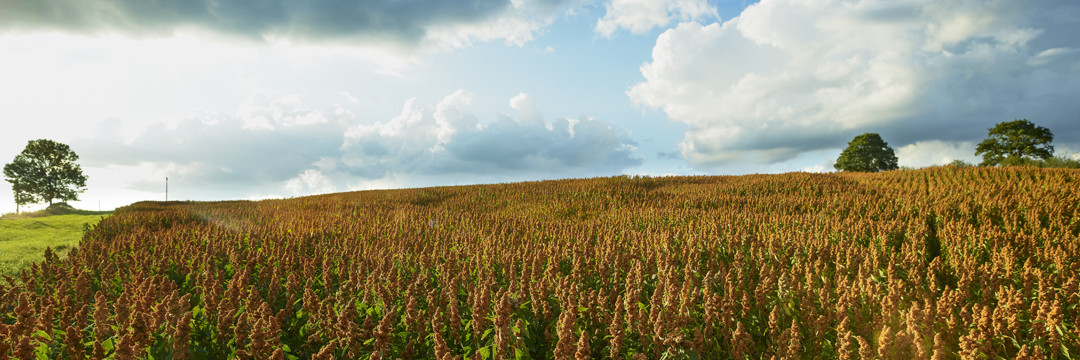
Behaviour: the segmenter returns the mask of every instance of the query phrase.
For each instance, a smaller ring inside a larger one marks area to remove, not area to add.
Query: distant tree
[[[1073,155],[1072,157],[1063,155],[1058,155],[1051,157],[1042,162],[1044,166],[1041,167],[1054,168],[1059,168],[1080,169],[1080,157]]]
[[[1052,157],[1054,148],[1051,144],[1054,136],[1049,129],[1035,125],[1026,119],[1017,120],[999,123],[988,129],[988,138],[978,144],[975,155],[981,155],[983,159],[979,166],[1010,165],[1022,165],[1029,164],[1031,160],[1046,160]]]
[[[848,143],[848,147],[843,151],[834,166],[838,170],[844,171],[865,172],[877,172],[887,170],[894,170],[898,168],[897,158],[893,149],[876,133],[867,133],[858,136]]]
[[[963,160],[956,159],[947,164],[946,166],[952,167],[963,168],[971,167],[973,165]]]
[[[6,181],[12,183],[17,205],[34,203],[45,201],[52,205],[54,200],[78,200],[77,194],[85,190],[87,177],[83,174],[80,166],[76,162],[79,158],[67,145],[50,140],[43,139],[29,141],[23,151],[10,163],[5,165],[3,171]]]

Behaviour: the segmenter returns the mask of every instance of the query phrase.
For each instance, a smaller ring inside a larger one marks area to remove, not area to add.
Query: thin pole
[[[165,198],[166,203],[168,200],[168,177],[166,177],[166,181]]]

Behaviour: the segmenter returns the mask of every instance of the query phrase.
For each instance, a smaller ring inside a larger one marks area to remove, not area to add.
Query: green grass
[[[108,212],[89,214],[74,214],[16,219],[0,219],[0,273],[14,277],[22,269],[35,262],[43,261],[45,249],[50,246],[58,256],[64,257],[70,249],[78,245],[83,235],[84,224],[96,225]]]

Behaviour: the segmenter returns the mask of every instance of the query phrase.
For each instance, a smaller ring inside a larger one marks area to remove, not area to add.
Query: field
[[[43,261],[45,249],[49,248],[61,257],[65,256],[68,250],[78,245],[83,235],[84,224],[95,225],[102,219],[102,215],[79,215],[71,214],[42,217],[0,220],[0,274],[11,276],[17,275],[18,271],[28,266],[32,263]]]
[[[624,177],[347,193],[280,200],[201,203],[137,203],[119,210],[98,224],[64,260],[51,254],[0,290],[0,358],[307,359],[506,359],[820,358],[827,359],[1065,359],[1080,351],[1078,324],[1080,293],[1080,171],[1059,169],[944,167],[873,174],[802,174],[648,178]]]

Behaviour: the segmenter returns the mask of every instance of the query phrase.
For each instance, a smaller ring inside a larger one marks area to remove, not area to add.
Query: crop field
[[[871,174],[802,174],[649,178],[623,177],[346,193],[280,200],[200,203],[135,203],[102,220],[63,260],[51,253],[0,288],[0,358],[115,359],[664,359],[999,359],[1067,359],[1080,352],[1080,291],[1080,171],[1058,169],[941,167]]]

